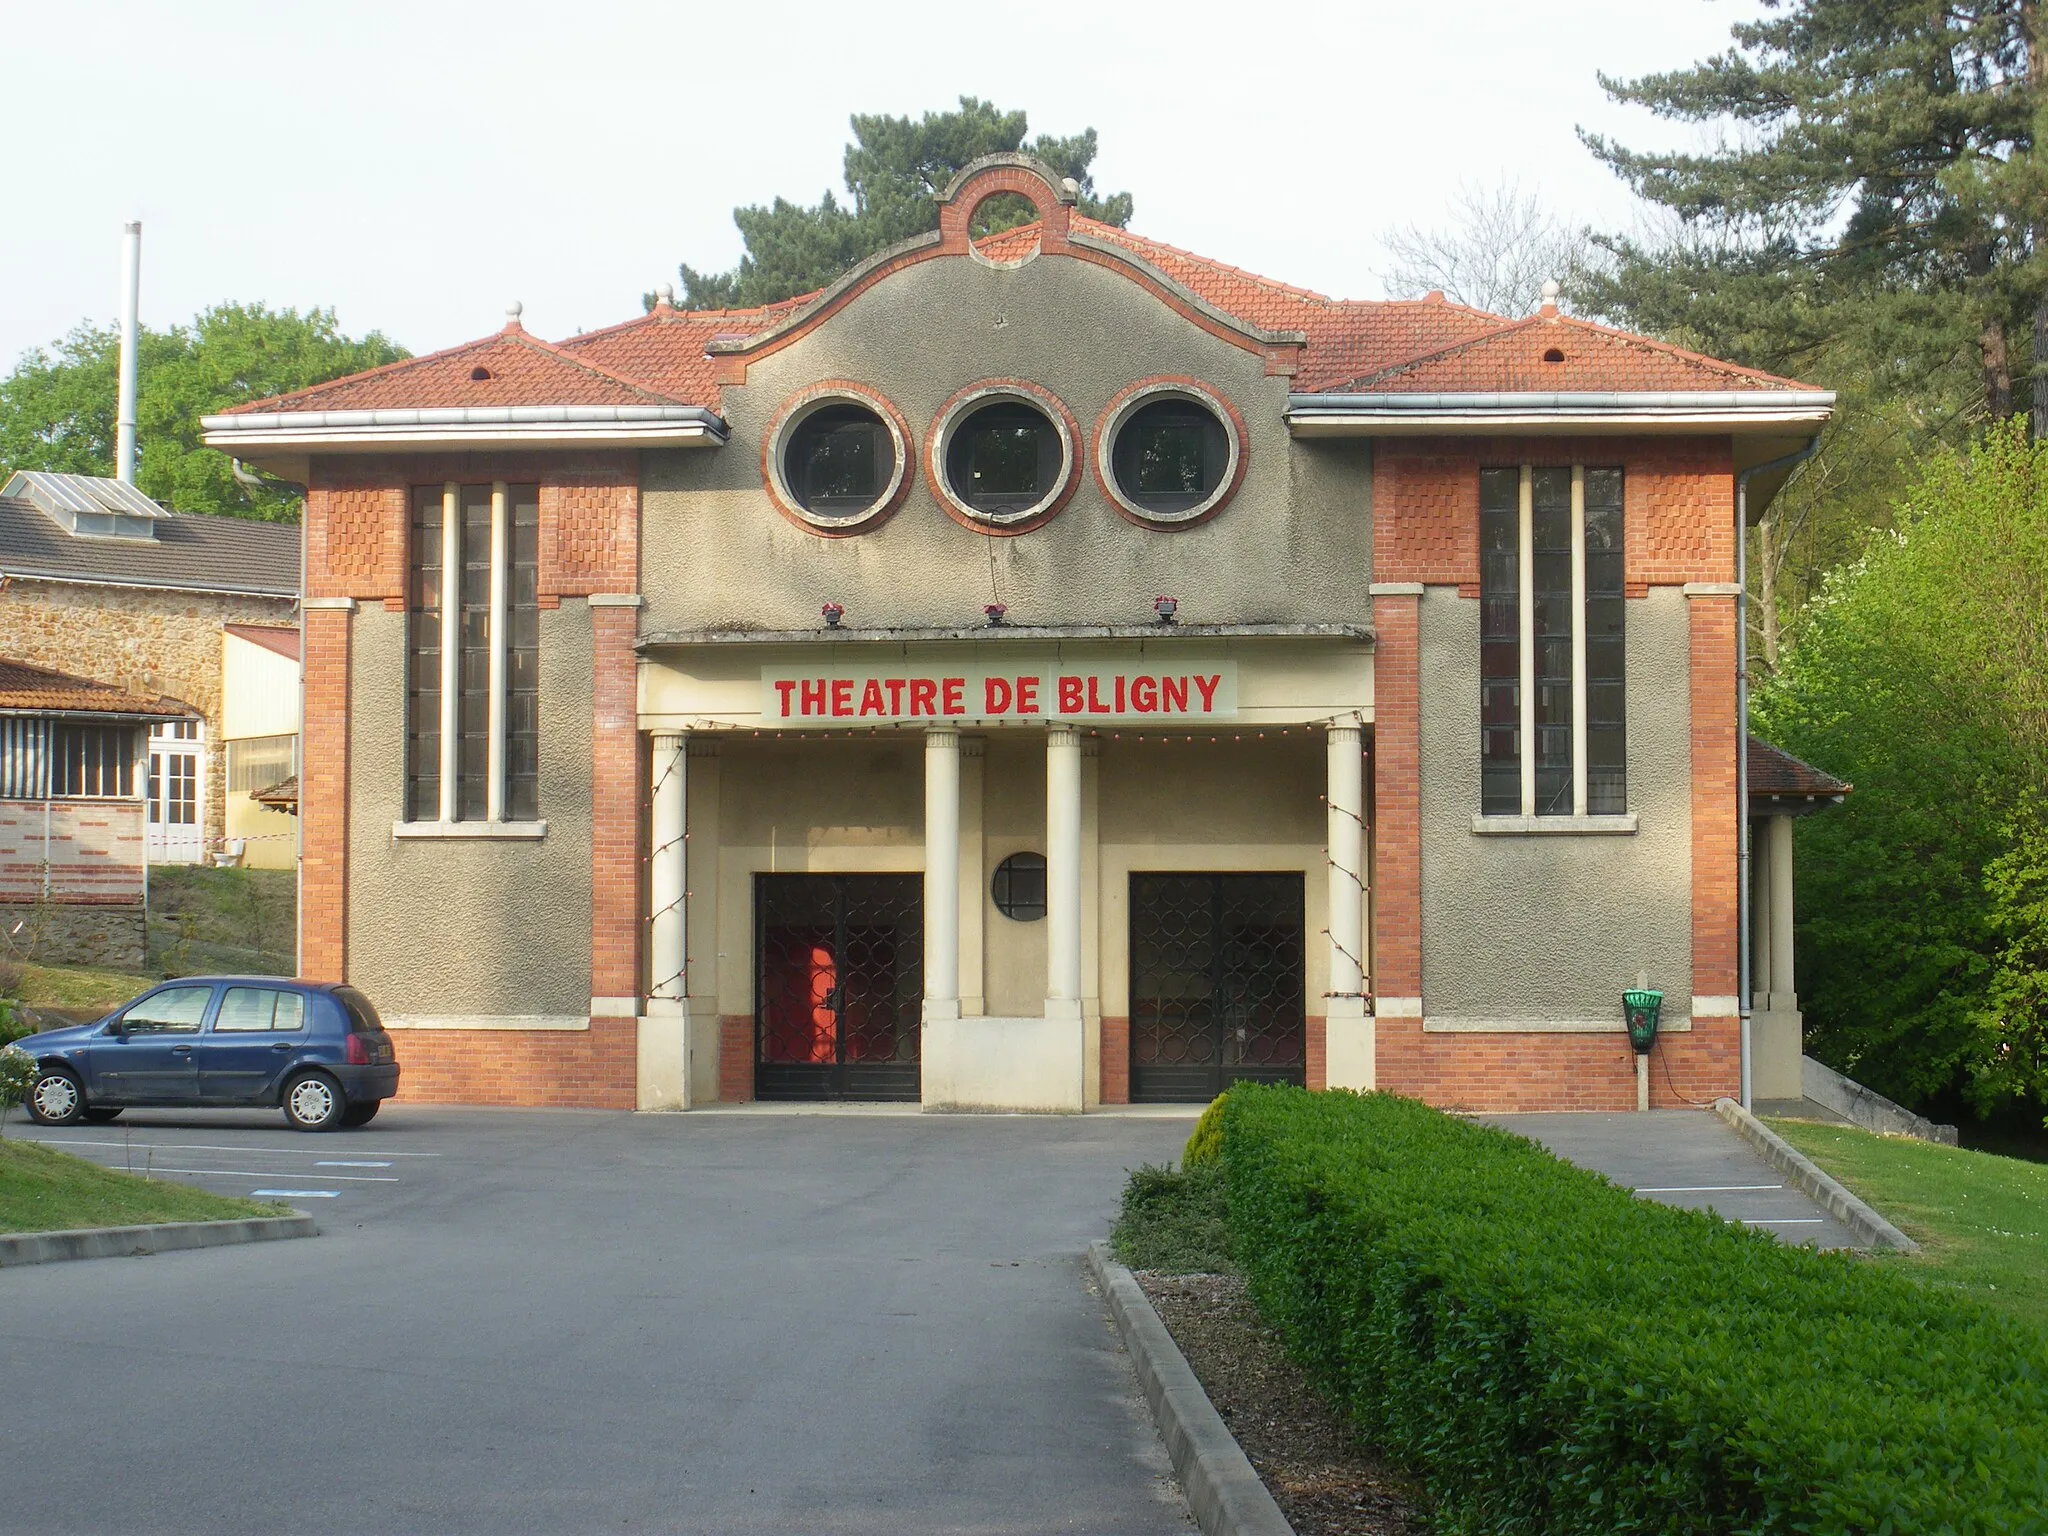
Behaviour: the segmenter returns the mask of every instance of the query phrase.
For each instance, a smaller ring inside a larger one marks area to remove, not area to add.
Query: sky
[[[1636,144],[1688,143],[1694,131],[1609,102],[1597,79],[1681,67],[1720,49],[1759,0],[1358,0],[1354,3],[975,3],[681,4],[666,0],[467,4],[445,0],[141,4],[0,0],[9,126],[0,147],[15,234],[0,245],[0,370],[83,321],[116,319],[122,222],[143,221],[142,320],[160,329],[223,300],[333,309],[349,335],[376,329],[418,353],[494,331],[515,299],[531,331],[553,339],[629,318],[682,260],[709,271],[737,261],[734,205],[837,189],[851,112],[921,115],[969,93],[1029,113],[1033,133],[1098,129],[1097,188],[1135,193],[1135,231],[1273,277],[1343,297],[1379,297],[1388,229],[1445,225],[1459,189],[1514,179],[1574,221],[1612,229],[1631,223],[1630,195],[1577,141],[1578,126]]]

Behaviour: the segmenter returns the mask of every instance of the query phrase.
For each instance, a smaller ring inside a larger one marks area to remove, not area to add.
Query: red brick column
[[[1736,611],[1731,596],[1689,597],[1692,812],[1693,999],[1734,998],[1738,983],[1738,883]],[[1668,1065],[1678,1094],[1699,1100],[1739,1090],[1739,1021],[1732,1015],[1720,1018],[1695,1018],[1690,1035],[1662,1035],[1659,1048],[1666,1061],[1653,1064],[1653,1089],[1664,1099],[1675,1102],[1659,1068]]]
[[[348,736],[353,605],[341,608],[309,607],[302,613],[304,704],[300,806],[302,843],[299,970],[306,978],[333,981],[347,980],[346,905],[349,772]]]
[[[1375,596],[1374,718],[1372,754],[1374,822],[1370,884],[1374,903],[1374,961],[1371,972],[1375,1001],[1422,997],[1420,855],[1419,595]],[[1376,1025],[1376,1077],[1379,1088],[1420,1096],[1423,1086],[1422,1040],[1418,1019],[1382,1017]]]
[[[634,998],[640,991],[641,808],[645,797],[644,772],[637,727],[636,607],[593,602],[590,608],[594,651],[592,767],[593,823],[593,908],[591,991],[595,998]]]
[[[1129,1104],[1130,1022],[1128,1016],[1105,1016],[1101,1020],[1099,1047],[1100,1103],[1105,1104]]]

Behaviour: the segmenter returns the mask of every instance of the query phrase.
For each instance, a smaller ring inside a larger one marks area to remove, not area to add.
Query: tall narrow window
[[[1525,467],[1480,471],[1481,653],[1481,813],[1488,816],[1625,815],[1626,808],[1623,474],[1619,468]]]
[[[410,571],[406,815],[411,820],[528,821],[538,817],[538,486],[495,484],[421,487],[414,490]]]
[[[414,488],[413,499],[408,617],[408,657],[406,803],[406,819],[432,821],[440,817],[442,703],[441,662],[443,575],[443,488],[435,486]]]
[[[1520,576],[1520,472],[1515,469],[1489,469],[1481,471],[1481,649],[1482,813],[1489,815],[1516,815],[1521,811]]]
[[[1587,814],[1617,815],[1626,813],[1625,656],[1625,585],[1622,531],[1622,472],[1617,468],[1589,468],[1584,471],[1585,631]]]

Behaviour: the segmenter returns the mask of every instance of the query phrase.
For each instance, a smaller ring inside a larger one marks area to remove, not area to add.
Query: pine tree
[[[823,287],[880,249],[937,228],[937,196],[963,166],[987,154],[1025,150],[1080,185],[1078,212],[1123,227],[1134,208],[1130,193],[1097,196],[1090,171],[1099,144],[1093,127],[1066,138],[1041,135],[1026,146],[1027,114],[1002,111],[991,103],[963,95],[958,110],[912,118],[857,114],[850,119],[855,141],[845,146],[844,173],[848,202],[842,203],[829,188],[813,207],[783,200],[734,209],[734,219],[745,240],[745,253],[734,271],[705,273],[685,263],[679,267],[688,306],[695,308],[755,307]],[[987,232],[1013,226],[1032,217],[1028,201],[1014,199],[984,211]]]

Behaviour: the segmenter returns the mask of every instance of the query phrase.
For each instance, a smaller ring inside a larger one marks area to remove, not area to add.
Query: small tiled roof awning
[[[144,695],[10,659],[0,658],[0,712],[57,715],[77,714],[133,718],[139,717],[188,718],[198,713],[189,706],[172,698]]]
[[[294,775],[263,790],[252,792],[251,799],[266,808],[296,815],[298,811],[299,785],[298,775]]]
[[[1853,786],[1751,735],[1748,739],[1748,786],[1751,814],[1802,814],[1840,803],[1853,790]]]

